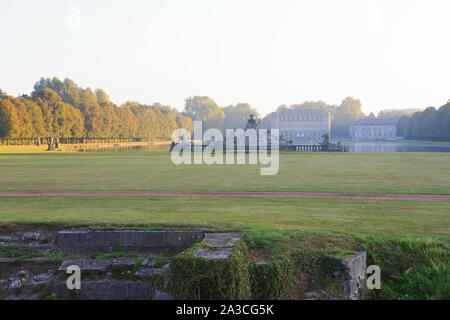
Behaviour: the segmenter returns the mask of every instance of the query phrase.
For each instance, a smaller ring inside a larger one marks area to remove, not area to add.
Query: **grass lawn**
[[[202,199],[198,198],[98,197],[67,197],[23,198],[7,197],[0,199],[0,222],[45,223],[90,224],[173,225],[220,229],[232,229],[250,232],[266,232],[281,235],[291,232],[302,232],[331,234],[354,237],[394,238],[400,236],[409,236],[449,241],[450,237],[450,214],[448,202],[424,201],[395,201],[344,199],[302,199],[208,198]]]
[[[280,169],[278,174],[273,176],[260,176],[259,165],[173,165],[170,159],[170,153],[161,152],[147,153],[149,152],[119,153],[56,153],[0,154],[0,190],[208,190],[227,191],[234,190],[257,191],[296,191],[329,192],[404,193],[437,194],[450,194],[450,153],[281,153],[280,158]]]
[[[217,231],[222,230],[244,231],[247,245],[255,251],[276,257],[299,252],[318,252],[321,256],[350,254],[360,250],[367,250],[368,263],[380,266],[382,273],[382,290],[373,293],[376,297],[386,299],[448,299],[450,295],[448,280],[450,273],[448,249],[450,241],[450,202],[428,201],[342,199],[215,198],[147,197],[0,197],[0,223],[52,223],[74,225],[88,225],[93,227],[136,226],[152,228],[192,228]],[[0,154],[0,190],[142,190],[269,191],[450,194],[450,153],[281,153],[280,158],[280,170],[276,176],[261,176],[258,165],[187,165],[177,166],[172,164],[169,153],[148,152],[122,153],[60,153]]]

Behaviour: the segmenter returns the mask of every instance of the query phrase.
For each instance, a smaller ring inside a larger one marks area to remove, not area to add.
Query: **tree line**
[[[34,89],[30,96],[26,95],[18,97],[8,96],[0,90],[0,137],[17,138],[28,138],[49,136],[54,137],[135,137],[168,138],[176,128],[184,128],[193,131],[193,121],[198,120],[203,121],[203,129],[215,128],[223,130],[228,129],[244,128],[251,113],[258,119],[261,115],[247,103],[240,103],[223,107],[218,106],[214,100],[206,96],[196,96],[185,99],[185,112],[178,112],[175,108],[157,103],[146,105],[137,102],[129,101],[120,106],[113,104],[104,90],[98,89],[94,91],[89,88],[82,88],[69,78],[62,81],[56,78],[42,78],[34,84]],[[344,100],[340,106],[328,105],[324,102],[307,102],[289,107],[294,108],[322,109],[331,112],[333,133],[344,136],[348,130],[349,124],[364,116],[361,110],[361,102],[350,97]],[[271,113],[260,121],[260,127],[270,129]]]
[[[175,128],[184,128],[193,131],[193,121],[202,120],[204,129],[215,128],[223,130],[227,129],[244,128],[250,114],[254,114],[256,118],[260,118],[259,112],[247,103],[242,103],[221,107],[212,99],[206,96],[194,96],[186,99],[184,113],[168,106],[157,103],[146,105],[131,101],[118,106],[114,104],[104,90],[98,89],[94,91],[89,88],[83,89],[70,79],[62,81],[56,78],[42,78],[36,83],[30,96],[12,97],[0,90],[0,137],[17,138],[52,137],[76,137],[131,138],[135,137],[152,138],[169,138]],[[438,110],[431,107],[422,112],[417,112],[407,115],[398,110],[387,110],[380,112],[378,118],[394,117],[399,118],[398,127],[399,135],[407,137],[438,138],[450,138],[450,127],[449,102]],[[349,127],[353,122],[366,117],[362,110],[361,101],[348,96],[338,105],[330,105],[322,101],[308,101],[290,106],[282,105],[277,109],[290,108],[316,109],[331,112],[331,134],[335,137],[347,136]],[[273,112],[260,120],[260,127],[270,129]]]
[[[254,109],[247,103],[240,103],[222,108],[217,105],[212,98],[201,96],[188,97],[185,101],[185,112],[180,112],[169,106],[158,103],[151,105],[146,105],[131,101],[126,102],[120,106],[113,104],[104,90],[98,89],[94,91],[89,88],[83,89],[70,79],[62,81],[56,78],[42,78],[35,83],[33,92],[29,95],[23,95],[19,97],[8,96],[0,89],[0,137],[17,138],[60,137],[136,137],[169,138],[175,128],[183,128],[193,131],[193,120],[203,120],[203,129],[216,128],[220,129],[231,128],[244,128],[251,113],[259,117],[258,111]]]
[[[450,99],[446,104],[437,109],[433,107],[430,107],[421,112],[416,112],[411,115],[402,116],[399,120],[397,126],[398,135],[410,138],[429,138],[436,139],[443,138],[447,139],[450,138]]]
[[[120,107],[111,102],[108,95],[101,89],[93,91],[89,88],[83,89],[69,79],[61,81],[57,78],[51,79],[42,79],[35,84],[31,96],[25,95],[18,97],[9,96],[0,90],[0,137],[17,138],[50,137],[130,137],[165,138],[170,137],[173,130],[182,127],[192,131],[193,125],[192,119],[170,107],[156,103],[152,105],[145,105],[135,102],[127,102]]]
[[[259,119],[259,113],[247,103],[240,103],[235,106],[233,105],[221,108],[209,97],[198,97],[188,98],[185,105],[186,114],[194,120],[203,120],[203,128],[214,128],[225,129],[244,128],[250,114],[254,114]],[[347,136],[349,126],[355,121],[365,117],[362,111],[362,105],[360,100],[350,97],[346,97],[340,105],[329,105],[323,101],[311,102],[311,101],[300,104],[294,104],[289,107],[285,105],[281,105],[277,110],[285,108],[295,109],[299,108],[320,110],[330,112],[331,116],[331,133],[335,136]],[[270,129],[273,112],[261,119],[260,128]]]

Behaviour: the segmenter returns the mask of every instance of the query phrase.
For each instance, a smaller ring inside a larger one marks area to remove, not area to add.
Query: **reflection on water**
[[[170,151],[170,144],[156,144],[134,145],[121,145],[117,144],[117,145],[109,147],[105,147],[97,146],[99,147],[94,147],[84,150],[86,152],[165,152]]]
[[[417,142],[409,142],[405,143],[400,141],[396,142],[379,141],[369,142],[353,142],[347,141],[342,143],[349,148],[349,152],[450,152],[450,143],[439,143],[429,142],[425,143]],[[146,144],[144,145],[117,145],[109,147],[94,146],[81,151],[90,152],[166,152],[170,151],[170,144]]]
[[[404,143],[400,142],[392,142],[381,141],[377,142],[345,142],[344,144],[349,147],[349,152],[450,152],[450,144],[435,143],[431,142],[427,143],[413,142]]]

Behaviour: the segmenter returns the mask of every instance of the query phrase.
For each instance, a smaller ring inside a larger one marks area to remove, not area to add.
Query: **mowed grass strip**
[[[116,153],[65,153],[23,154],[0,154],[0,190],[110,190],[211,191],[289,191],[324,192],[390,193],[450,194],[450,153],[303,153],[293,152],[281,153],[279,174],[272,176],[260,176],[260,165],[174,165],[168,152],[118,152]]]
[[[448,202],[364,200],[348,199],[282,199],[266,198],[262,199],[242,198],[231,199],[223,198],[166,198],[124,197],[7,197],[0,199],[0,222],[38,223],[93,224],[125,224],[148,225],[156,224],[171,225],[200,226],[216,228],[235,228],[245,231],[253,228],[262,229],[293,230],[351,236],[371,236],[391,238],[398,236],[413,236],[450,241],[450,211]]]

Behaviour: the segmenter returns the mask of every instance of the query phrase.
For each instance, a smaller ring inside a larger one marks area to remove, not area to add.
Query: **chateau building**
[[[282,137],[286,140],[291,141],[295,144],[312,144],[321,142],[323,140],[322,135],[328,134],[330,137],[331,121],[330,113],[326,111],[311,109],[282,109],[272,114],[272,121],[271,125],[272,129],[279,129],[280,137]]]
[[[361,119],[355,122],[350,126],[349,130],[349,134],[351,138],[358,140],[382,140],[391,138],[395,138],[397,135],[397,124],[398,120],[397,118],[381,119],[372,118],[368,119]]]

